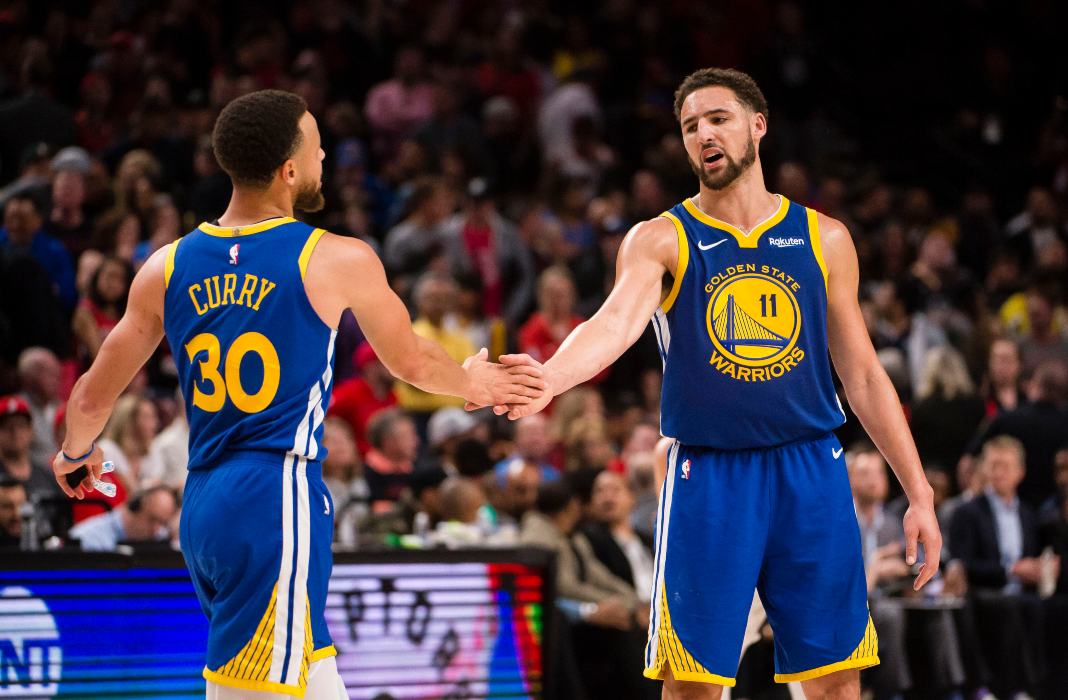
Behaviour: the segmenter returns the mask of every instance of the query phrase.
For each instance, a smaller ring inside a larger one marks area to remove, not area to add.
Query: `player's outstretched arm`
[[[547,386],[542,377],[542,370],[531,363],[509,367],[488,362],[485,348],[460,366],[439,345],[414,334],[407,308],[390,287],[380,260],[368,245],[359,240],[327,234],[320,240],[312,256],[305,284],[314,307],[335,326],[344,308],[352,309],[361,328],[380,359],[395,377],[428,392],[453,395],[479,405],[506,403],[523,404],[540,395]]]
[[[164,264],[167,246],[151,256],[134,278],[124,316],[106,337],[90,369],[75,383],[67,405],[66,434],[61,453],[54,459],[53,468],[58,484],[67,495],[81,499],[91,488],[91,479],[101,476],[102,452],[91,448],[110,416],[116,400],[155,350],[163,336]],[[85,465],[91,473],[76,487],[69,487],[64,476]],[[64,459],[64,454],[70,457],[88,456],[78,462]]]
[[[551,391],[524,405],[495,406],[495,412],[502,414],[507,411],[509,418],[516,419],[540,411],[552,398],[593,377],[615,361],[639,338],[662,299],[662,280],[666,272],[675,273],[679,251],[677,234],[673,224],[664,218],[656,218],[638,224],[629,231],[617,256],[615,285],[601,308],[589,319],[574,329],[544,366]],[[504,355],[499,359],[508,366],[535,362],[527,355]]]
[[[924,543],[925,561],[913,586],[918,590],[938,571],[942,540],[934,510],[932,490],[924,475],[918,454],[897,395],[889,378],[879,362],[867,331],[858,300],[859,271],[855,248],[846,226],[832,218],[820,215],[818,220],[828,273],[828,336],[830,353],[836,370],[842,381],[849,404],[897,476],[911,504],[903,520],[906,539],[906,563],[913,566],[917,557],[917,542]]]

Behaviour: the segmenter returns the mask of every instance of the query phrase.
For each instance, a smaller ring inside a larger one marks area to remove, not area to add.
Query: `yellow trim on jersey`
[[[227,227],[217,226],[206,222],[200,224],[198,228],[206,234],[219,237],[235,237],[249,235],[262,232],[281,225],[295,222],[296,220],[290,217],[276,217],[257,223],[245,226]]]
[[[864,636],[852,654],[845,660],[798,673],[788,674],[774,674],[774,680],[779,683],[785,683],[809,680],[831,674],[843,670],[868,668],[879,664],[878,649],[878,637],[873,623],[870,616],[869,617]]]
[[[806,208],[809,231],[812,249],[822,274],[826,290],[828,282],[828,274],[822,250],[822,246],[818,222],[818,214],[815,210]]]
[[[165,258],[164,278],[165,282],[165,289],[166,289],[173,274],[176,252],[181,239],[178,239],[169,245]]]
[[[336,649],[333,645],[332,645],[316,650],[311,654],[310,662],[314,663],[325,658],[327,658],[338,655]]]
[[[322,228],[316,228],[310,234],[302,250],[298,259],[298,263],[302,280],[304,279],[311,256],[319,240],[325,232]]]
[[[785,196],[779,195],[780,199],[779,208],[767,219],[760,223],[748,234],[728,223],[712,217],[700,210],[690,197],[683,201],[683,205],[691,215],[699,221],[705,224],[732,234],[741,248],[757,248],[759,239],[762,234],[782,221],[788,212],[790,202]]]
[[[670,220],[676,229],[679,249],[672,287],[660,308],[666,314],[672,307],[680,291],[683,277],[688,265],[688,240],[682,222],[674,215],[669,212],[664,212],[661,216]]]
[[[657,640],[656,657],[652,667],[644,669],[643,675],[654,680],[662,680],[666,679],[665,665],[670,666],[672,677],[677,680],[703,682],[729,687],[735,686],[736,682],[735,678],[730,678],[711,673],[703,666],[687,651],[671,625],[665,586],[660,599],[660,613],[661,621]]]
[[[209,670],[206,667],[201,675],[207,680],[220,685],[245,690],[285,694],[298,698],[304,698],[306,693],[306,687],[300,687],[265,681],[255,681],[235,679]]]

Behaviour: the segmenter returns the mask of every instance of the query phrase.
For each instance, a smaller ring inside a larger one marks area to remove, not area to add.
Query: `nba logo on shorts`
[[[681,466],[682,472],[682,479],[689,479],[690,475],[690,469],[691,463],[689,459],[685,459]]]

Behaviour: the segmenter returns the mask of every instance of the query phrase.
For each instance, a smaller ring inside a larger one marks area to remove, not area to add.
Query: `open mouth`
[[[721,149],[715,148],[707,148],[702,150],[701,155],[703,164],[707,167],[715,167],[723,160],[725,155]]]

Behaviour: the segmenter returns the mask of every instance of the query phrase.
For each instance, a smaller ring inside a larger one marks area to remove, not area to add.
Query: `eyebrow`
[[[727,108],[717,108],[715,109],[709,110],[699,115],[694,115],[684,120],[681,126],[685,127],[693,121],[698,119],[701,117],[709,117],[715,114],[723,113],[724,114],[732,114]]]

